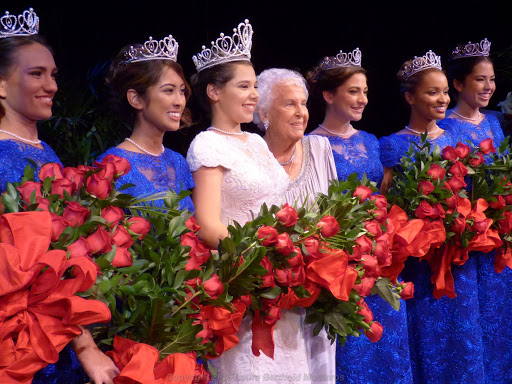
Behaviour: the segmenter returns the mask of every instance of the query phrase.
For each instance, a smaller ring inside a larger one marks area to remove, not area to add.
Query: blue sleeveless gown
[[[478,298],[483,349],[484,379],[482,383],[491,384],[512,383],[512,270],[506,267],[501,274],[494,271],[494,252],[487,253],[473,252],[469,256],[476,261],[478,288]],[[478,145],[483,140],[491,138],[496,148],[504,141],[504,134],[497,117],[491,114],[485,114],[481,123],[477,125],[465,121],[449,118],[440,121],[438,125],[444,129],[452,131],[458,130],[462,140]]]
[[[131,163],[131,170],[117,181],[117,187],[127,183],[136,185],[123,191],[136,197],[141,197],[164,191],[173,190],[177,193],[194,188],[194,184],[188,163],[182,155],[167,148],[160,156],[153,156],[113,147],[108,150],[98,158],[99,162],[105,156],[110,154],[126,158]],[[179,208],[188,210],[194,213],[194,208],[190,196],[188,196],[180,201]],[[163,206],[163,200],[158,200],[152,203],[156,206]]]
[[[0,140],[0,190],[3,192],[6,188],[8,182],[19,182],[23,176],[26,165],[29,164],[28,158],[36,163],[35,177],[38,181],[39,168],[47,162],[61,163],[54,151],[45,143],[41,141],[42,149],[14,140]],[[58,384],[62,383],[77,384],[87,383],[89,379],[83,370],[75,354],[69,345],[60,352],[58,362],[54,364],[50,364],[36,373],[32,382],[34,384]]]
[[[351,383],[356,384],[363,383],[367,384],[390,383],[412,383],[411,368],[408,351],[406,307],[404,302],[401,303],[400,310],[396,311],[380,297],[368,296],[365,300],[372,311],[375,319],[383,325],[384,331],[381,340],[374,344],[364,335],[358,338],[349,337],[344,347],[337,344],[336,357],[336,382],[342,384]],[[344,180],[355,172],[361,180],[365,172],[368,179],[375,182],[380,186],[383,176],[383,169],[379,157],[379,142],[375,136],[364,131],[358,131],[348,138],[331,136],[327,136],[330,142],[339,180]]]

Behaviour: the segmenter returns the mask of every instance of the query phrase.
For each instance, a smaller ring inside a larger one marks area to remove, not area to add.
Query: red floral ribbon
[[[80,325],[85,325],[97,322],[106,322],[110,320],[110,311],[106,305],[98,301],[80,298],[74,294],[86,290],[94,284],[97,274],[94,263],[85,258],[67,259],[66,252],[58,250],[48,251],[52,230],[51,217],[48,212],[10,213],[0,217],[0,308],[0,383],[31,383],[33,374],[50,363],[56,363],[59,352],[75,337],[81,333]],[[69,271],[70,277],[63,279],[64,273]]]
[[[196,358],[194,353],[176,353],[167,356],[159,363],[159,353],[157,349],[149,345],[126,339],[116,335],[114,339],[114,350],[107,353],[112,359],[121,372],[114,380],[114,384],[164,384],[173,383],[190,384],[194,382],[196,363]]]

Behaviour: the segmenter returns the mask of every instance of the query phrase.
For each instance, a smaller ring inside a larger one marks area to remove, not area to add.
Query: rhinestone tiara
[[[479,43],[474,43],[468,42],[468,44],[462,45],[457,46],[452,52],[452,58],[455,59],[468,57],[479,56],[489,56],[491,43],[485,38]]]
[[[329,69],[341,67],[351,67],[355,66],[357,67],[361,67],[361,61],[362,53],[358,47],[351,52],[345,53],[341,50],[336,56],[326,57],[321,61],[320,66],[323,69]]]
[[[173,37],[174,36],[170,35],[161,40],[155,40],[150,36],[148,40],[142,45],[138,46],[131,46],[124,54],[125,58],[119,64],[127,64],[144,61],[155,60],[171,60],[175,62],[177,61],[177,57],[179,44]]]
[[[211,41],[212,47],[207,49],[203,44],[202,51],[192,57],[196,70],[199,72],[204,69],[220,64],[240,60],[250,61],[251,55],[253,29],[247,18],[245,21],[239,24],[238,27],[233,29],[234,33],[232,37],[223,35],[225,33],[221,33],[219,38],[215,42]]]
[[[441,62],[441,57],[437,55],[430,50],[423,56],[419,57],[415,57],[411,60],[410,64],[406,64],[403,69],[402,75],[402,79],[406,80],[413,75],[421,71],[432,68],[436,68],[442,71]]]
[[[17,16],[12,15],[6,10],[5,15],[0,18],[0,38],[5,38],[17,36],[27,36],[34,35],[38,34],[39,28],[39,18],[34,11],[32,7],[27,10],[23,11],[23,13]]]

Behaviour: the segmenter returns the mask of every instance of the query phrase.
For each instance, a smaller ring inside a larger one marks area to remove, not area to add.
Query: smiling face
[[[472,73],[468,74],[462,84],[458,80],[454,80],[454,86],[459,93],[458,96],[458,100],[463,102],[473,108],[480,108],[487,107],[492,96],[496,89],[494,69],[492,63],[488,61],[481,61],[473,67]]]
[[[55,79],[57,69],[51,52],[44,46],[38,43],[23,46],[16,50],[14,63],[5,78],[0,78],[0,103],[5,109],[5,114],[33,122],[50,118],[52,113],[53,98],[58,88]]]
[[[368,102],[367,95],[368,91],[366,75],[362,73],[355,73],[336,89],[335,93],[325,91],[323,94],[325,100],[329,111],[334,113],[340,120],[349,121],[357,121],[361,120],[364,109]]]
[[[406,101],[410,104],[412,112],[422,117],[425,121],[439,120],[445,117],[446,110],[450,100],[448,93],[449,88],[447,79],[443,72],[436,70],[423,73],[420,81],[413,92],[406,92],[405,95]]]
[[[138,121],[142,124],[148,124],[163,132],[168,131],[175,131],[179,129],[181,117],[186,104],[185,87],[184,81],[175,70],[167,66],[162,69],[162,73],[157,83],[147,89],[145,95],[141,99],[141,109],[139,110]]]
[[[279,84],[273,85],[272,94],[273,99],[268,109],[262,120],[268,120],[269,124],[268,130],[274,135],[294,141],[302,139],[309,117],[309,113],[307,107],[307,98],[303,87],[293,84]]]
[[[210,84],[208,88],[208,94],[211,100],[213,120],[222,125],[226,124],[230,126],[251,122],[253,119],[253,114],[258,100],[257,81],[253,67],[250,64],[240,63],[233,68],[233,77],[227,83],[220,87]]]

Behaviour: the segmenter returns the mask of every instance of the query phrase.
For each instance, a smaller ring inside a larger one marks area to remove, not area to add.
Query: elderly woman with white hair
[[[327,138],[320,136],[303,136],[310,116],[307,107],[308,92],[306,81],[298,72],[286,69],[273,68],[263,71],[258,77],[258,91],[260,96],[256,108],[254,121],[261,128],[266,129],[264,138],[269,148],[290,178],[290,183],[283,201],[296,206],[314,207],[316,197],[319,192],[327,193],[330,180],[337,179],[337,174],[330,144]],[[315,383],[335,383],[335,344],[331,344],[324,330],[317,336],[313,336],[313,325],[304,323],[304,310],[301,309],[301,322],[303,327],[310,375],[315,378]]]
[[[290,183],[283,200],[291,205],[313,207],[318,192],[326,193],[329,185],[329,180],[338,179],[330,144],[327,138],[319,136],[304,136],[309,117],[309,113],[307,108],[308,92],[306,80],[298,72],[286,69],[274,68],[263,71],[258,77],[258,90],[260,97],[256,108],[254,121],[261,128],[266,129],[264,138],[269,148],[289,176]]]

